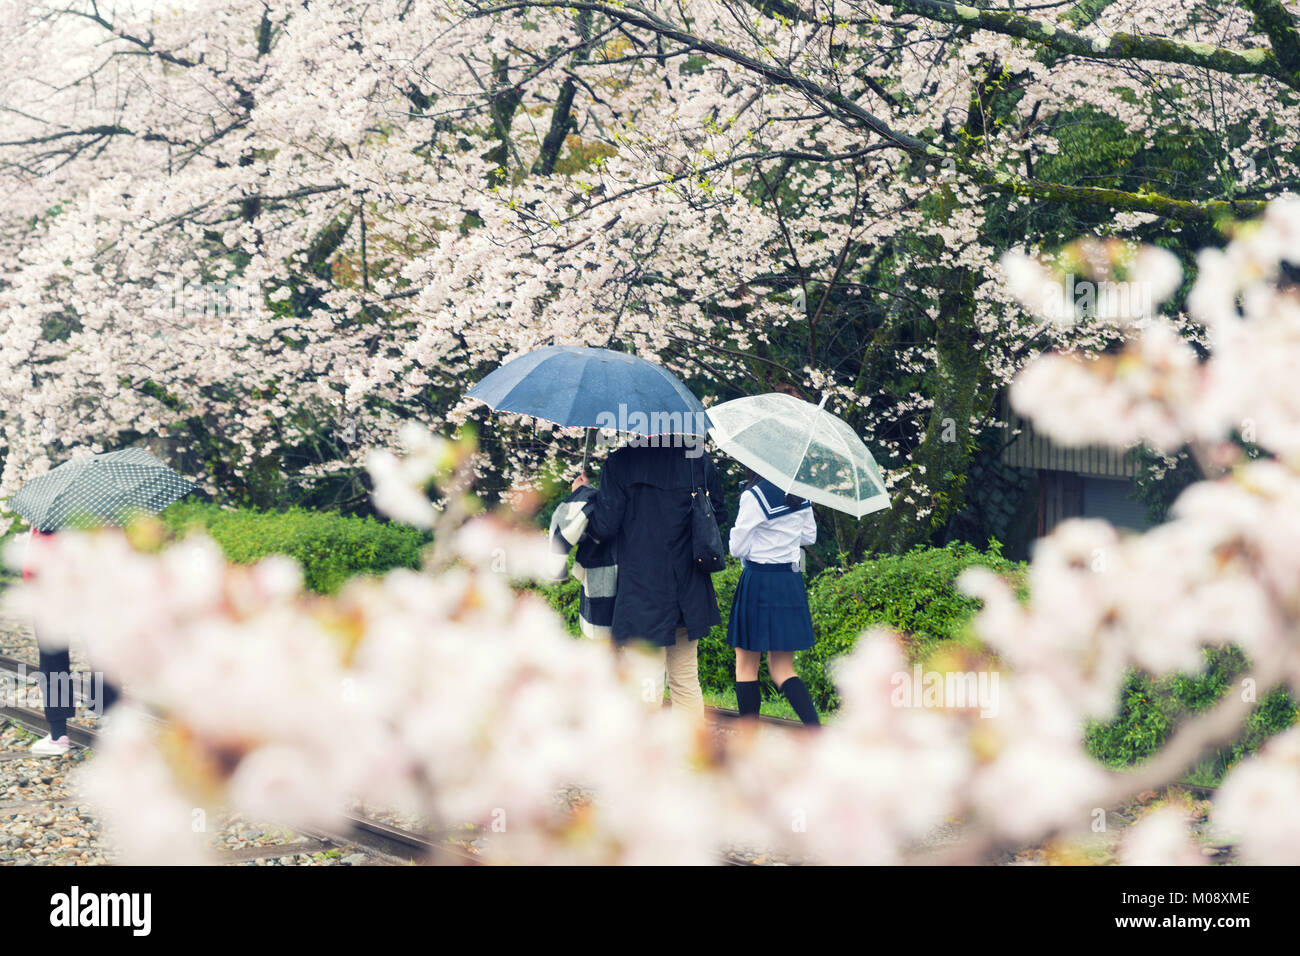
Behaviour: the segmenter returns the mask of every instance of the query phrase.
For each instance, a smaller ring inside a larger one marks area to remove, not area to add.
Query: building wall
[[[1144,506],[1132,499],[1133,481],[1138,469],[1135,451],[1098,446],[1068,447],[1057,445],[1035,431],[1030,423],[1013,413],[1003,399],[1003,448],[999,459],[1005,465],[1034,470],[1038,476],[1037,536],[1041,537],[1051,532],[1061,521],[1077,517],[1104,518],[1118,527],[1141,530],[1148,527]]]

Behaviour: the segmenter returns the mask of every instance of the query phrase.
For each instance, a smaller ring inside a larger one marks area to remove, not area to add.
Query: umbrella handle
[[[586,473],[591,451],[593,447],[594,443],[596,429],[589,427],[586,431],[586,435],[582,467],[582,474]]]

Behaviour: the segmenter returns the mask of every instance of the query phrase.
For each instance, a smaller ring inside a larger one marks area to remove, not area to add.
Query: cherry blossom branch
[[[801,92],[815,102],[822,103],[876,134],[892,146],[933,162],[951,161],[955,170],[969,177],[989,191],[1066,204],[1096,206],[1124,212],[1144,212],[1179,221],[1212,223],[1224,218],[1246,218],[1260,213],[1267,203],[1250,200],[1220,200],[1201,202],[1175,199],[1158,194],[1107,188],[1066,185],[1020,176],[944,150],[895,129],[846,95],[779,65],[767,63],[724,44],[700,36],[632,3],[614,5],[586,0],[519,0],[476,8],[469,15],[475,17],[539,8],[563,8],[567,10],[590,10],[661,35],[691,49],[731,61],[762,78]]]
[[[116,135],[138,136],[136,132],[123,126],[99,125],[76,130],[67,130],[42,136],[37,136],[19,140],[0,141],[0,147],[44,144],[76,136],[102,137]],[[177,145],[185,145],[188,141],[172,139],[156,133],[146,133],[140,137],[145,140],[167,142]]]
[[[121,31],[99,13],[97,7],[92,4],[93,13],[67,8],[58,12],[74,15],[94,22],[116,37],[138,47],[144,52],[171,64],[184,67],[196,66],[202,60],[191,60],[154,47],[153,38],[146,40]]]
[[[1279,0],[1240,0],[1240,5],[1251,13],[1257,26],[1268,38],[1280,68],[1290,78],[1277,77],[1295,88],[1300,80],[1300,38],[1293,17]]]
[[[1174,783],[1209,753],[1236,740],[1257,702],[1238,692],[1229,692],[1209,711],[1182,724],[1156,755],[1133,772],[1113,772],[1110,785],[1097,796],[1096,806],[1109,809],[1121,806],[1144,792],[1158,790]],[[992,862],[1003,856],[1042,844],[1067,833],[1065,827],[1054,827],[1030,840],[1007,840],[999,836],[993,827],[981,821],[965,831],[959,844],[940,851],[918,851],[909,862],[930,865],[966,865]],[[1283,671],[1276,661],[1240,679],[1251,680],[1256,687],[1271,689],[1283,680]]]
[[[1221,73],[1269,76],[1293,88],[1300,89],[1300,71],[1286,67],[1273,52],[1264,49],[1239,51],[1120,32],[1101,39],[1089,38],[1045,21],[1011,12],[987,9],[943,0],[885,0],[896,13],[909,14],[952,25],[969,27],[1019,38],[1059,52],[1091,59],[1112,60],[1146,60],[1195,66]],[[1276,0],[1244,0],[1244,6],[1274,6]]]

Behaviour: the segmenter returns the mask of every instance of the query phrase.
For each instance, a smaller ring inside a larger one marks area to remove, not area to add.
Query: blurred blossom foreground
[[[643,698],[634,657],[618,668],[606,646],[570,637],[544,600],[513,585],[541,573],[545,539],[499,514],[478,514],[466,492],[475,449],[412,429],[404,432],[405,455],[371,454],[376,504],[393,517],[435,531],[424,569],[353,581],[335,598],[306,594],[296,565],[284,558],[233,568],[203,536],[161,547],[150,528],[59,537],[39,556],[38,579],[14,597],[46,633],[83,635],[91,659],[167,720],[161,725],[119,708],[82,782],[127,862],[202,862],[202,835],[190,832],[193,809],[223,807],[288,824],[331,825],[351,800],[402,807],[435,823],[492,826],[489,862],[712,863],[724,845],[739,841],[827,863],[982,862],[1018,847],[1087,833],[1096,811],[1179,778],[1207,748],[1234,739],[1254,701],[1282,682],[1300,693],[1300,298],[1279,263],[1300,263],[1300,200],[1274,202],[1260,222],[1238,225],[1227,249],[1202,252],[1189,308],[1208,333],[1212,354],[1203,360],[1155,309],[1112,313],[1128,346],[1093,362],[1049,354],[1029,366],[1012,388],[1015,407],[1058,440],[1187,449],[1211,477],[1182,494],[1170,522],[1143,535],[1121,535],[1102,521],[1071,521],[1040,543],[1029,576],[1029,603],[986,569],[967,572],[961,585],[985,602],[976,630],[1002,667],[995,709],[899,707],[898,676],[910,672],[895,634],[871,632],[835,670],[844,705],[833,723],[815,735],[753,729],[718,739]],[[1239,644],[1253,662],[1246,682],[1180,728],[1163,752],[1128,774],[1107,773],[1086,755],[1080,739],[1085,722],[1114,716],[1126,670],[1198,671],[1204,644]],[[1215,825],[1232,835],[1247,863],[1300,863],[1300,731],[1293,728],[1232,769],[1215,804]],[[1121,858],[1130,863],[1195,863],[1185,820],[1170,808],[1147,816],[1130,834]],[[1167,295],[1178,285],[1178,265],[1159,252],[1111,244],[1089,247],[1090,262]],[[1011,286],[1028,302],[1051,302],[1044,285],[1060,278],[1052,263],[1016,253],[1004,261]],[[555,791],[575,783],[594,790],[595,802],[575,810],[556,805]],[[961,841],[940,851],[922,849],[937,826],[962,820]],[[431,481],[443,492],[436,510],[425,495]],[[1234,432],[1256,449],[1246,456]]]

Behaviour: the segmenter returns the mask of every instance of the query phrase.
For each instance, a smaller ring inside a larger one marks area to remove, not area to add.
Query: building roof
[[[1078,447],[1062,446],[1037,433],[1029,422],[1013,412],[1004,396],[1002,400],[1002,423],[1003,447],[1000,457],[1001,463],[1013,467],[1067,471],[1090,476],[1118,478],[1133,478],[1137,473],[1136,449],[1120,449],[1094,445]]]

